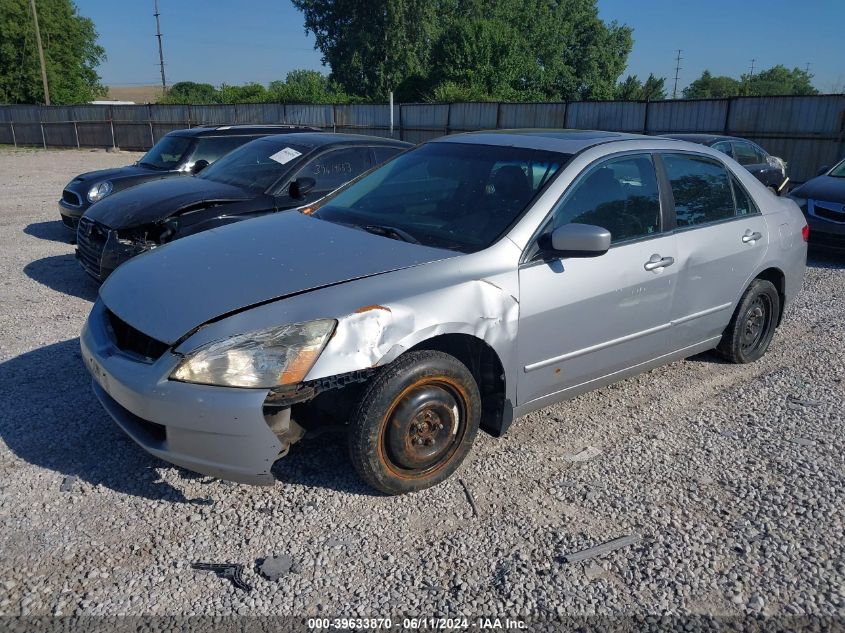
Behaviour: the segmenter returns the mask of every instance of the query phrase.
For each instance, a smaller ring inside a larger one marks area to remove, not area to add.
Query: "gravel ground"
[[[503,615],[528,617],[537,614],[786,614],[845,615],[845,564],[843,560],[845,352],[845,260],[812,256],[804,290],[763,360],[750,366],[728,366],[709,354],[679,362],[522,418],[501,441],[482,434],[461,476],[478,507],[476,516],[458,477],[434,489],[394,499],[375,495],[355,479],[341,435],[301,442],[277,466],[275,488],[248,487],[197,476],[149,457],[118,430],[95,400],[78,351],[78,334],[97,291],[73,259],[73,246],[58,219],[56,201],[63,185],[78,172],[129,163],[135,155],[77,151],[6,151],[0,155],[0,614],[146,614]],[[194,562],[241,562],[253,592],[238,591],[227,581],[189,567]],[[636,544],[584,562],[566,562],[565,555],[627,534],[638,537]],[[260,576],[255,562],[270,555],[290,556],[292,567],[275,582]]]

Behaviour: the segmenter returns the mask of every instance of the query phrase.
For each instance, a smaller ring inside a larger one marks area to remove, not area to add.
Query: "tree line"
[[[291,0],[304,17],[306,31],[313,34],[324,64],[331,69],[329,76],[314,70],[294,70],[284,79],[267,84],[219,85],[187,81],[174,84],[160,99],[165,103],[346,103],[385,102],[392,91],[397,102],[624,100],[659,100],[667,98],[666,78],[650,74],[644,81],[631,74],[620,81],[634,42],[631,27],[599,19],[596,0],[341,0]],[[106,58],[92,21],[80,15],[72,0],[38,0],[38,9],[53,103],[84,103],[106,93],[95,68]],[[43,101],[42,89],[29,0],[0,0],[0,103],[33,103]],[[780,66],[735,78],[704,73],[683,90],[683,98],[817,94],[810,72]]]

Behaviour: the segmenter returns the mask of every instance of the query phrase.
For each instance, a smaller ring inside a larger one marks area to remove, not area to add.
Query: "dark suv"
[[[211,127],[198,127],[170,132],[163,137],[135,164],[119,168],[99,170],[82,174],[73,179],[65,188],[58,204],[62,221],[67,228],[75,232],[80,218],[91,205],[114,192],[126,189],[141,183],[164,178],[194,174],[232,150],[259,137],[290,132],[311,132],[320,130],[308,127],[285,125],[228,125]]]

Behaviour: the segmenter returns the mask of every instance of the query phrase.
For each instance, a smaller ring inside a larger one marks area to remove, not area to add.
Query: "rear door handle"
[[[658,254],[654,254],[644,265],[645,270],[649,271],[653,271],[673,265],[675,261],[673,257],[662,257]]]
[[[756,243],[756,241],[761,240],[763,236],[760,232],[753,232],[747,231],[742,237],[742,243]]]

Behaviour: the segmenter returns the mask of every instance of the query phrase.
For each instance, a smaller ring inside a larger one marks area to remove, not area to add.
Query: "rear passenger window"
[[[734,200],[728,173],[722,164],[712,159],[692,155],[666,154],[662,157],[670,183],[675,205],[677,227],[682,228],[711,223],[730,218],[735,216]]]
[[[741,216],[757,213],[760,212],[751,198],[735,177],[731,176],[731,181],[734,193],[736,204],[736,215]]]
[[[613,243],[636,239],[659,233],[660,229],[660,200],[654,166],[650,155],[638,154],[609,160],[595,167],[572,188],[554,214],[554,228],[569,223],[593,224],[608,229]]]
[[[736,160],[742,165],[760,164],[766,161],[751,143],[739,142],[734,142],[734,151],[736,156]]]
[[[378,146],[373,148],[375,160],[375,164],[379,165],[387,161],[392,158],[403,150],[402,148]]]

